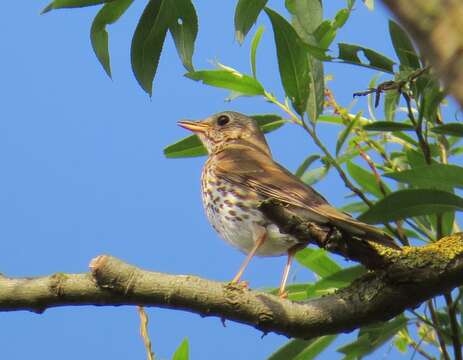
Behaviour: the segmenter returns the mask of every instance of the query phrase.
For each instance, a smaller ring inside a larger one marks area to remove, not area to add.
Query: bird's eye
[[[230,118],[229,117],[225,115],[221,115],[217,120],[217,124],[220,126],[223,126],[227,124],[230,120]]]

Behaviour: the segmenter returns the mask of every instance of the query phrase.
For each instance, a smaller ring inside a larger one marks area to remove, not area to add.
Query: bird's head
[[[270,151],[264,136],[258,125],[254,119],[245,115],[240,113],[227,111],[218,113],[200,121],[192,121],[184,120],[177,122],[180,126],[197,134],[203,144],[206,148],[209,154],[213,154],[225,148],[230,145],[243,142],[255,147],[267,154],[270,155]]]

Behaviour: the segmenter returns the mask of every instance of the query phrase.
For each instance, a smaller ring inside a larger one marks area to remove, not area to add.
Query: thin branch
[[[412,37],[420,49],[421,53],[432,66],[440,79],[459,104],[463,108],[463,36],[463,23],[460,18],[463,11],[463,2],[459,0],[381,0],[389,8]]]
[[[447,305],[450,324],[451,329],[452,333],[451,337],[454,350],[454,356],[455,360],[462,360],[462,346],[460,340],[461,336],[460,331],[460,327],[457,319],[457,315],[450,292],[443,294]]]
[[[432,300],[433,299],[429,299],[427,302],[428,307],[430,311],[432,321],[435,325],[435,329],[437,336],[439,344],[440,351],[442,355],[445,360],[450,360],[450,357],[447,351],[445,341],[442,334],[440,330],[440,323],[437,316]]]

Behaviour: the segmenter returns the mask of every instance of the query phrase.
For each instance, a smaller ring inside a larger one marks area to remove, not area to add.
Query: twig
[[[149,323],[148,317],[143,307],[141,306],[137,306],[138,314],[139,312],[140,322],[140,334],[143,340],[146,351],[147,356],[147,360],[153,360],[155,359],[152,350],[151,342],[148,331],[148,321]]]
[[[450,360],[450,357],[447,351],[445,341],[442,335],[442,333],[440,329],[440,324],[435,310],[432,302],[432,298],[426,302],[430,311],[432,321],[435,325],[435,329],[440,347],[440,350],[444,359],[446,360]]]
[[[455,360],[462,360],[462,352],[460,338],[461,334],[460,333],[460,327],[457,318],[457,314],[454,307],[452,298],[450,293],[445,293],[444,296],[447,306],[448,316],[449,314],[450,325],[452,332],[451,336],[454,352]]]
[[[374,163],[368,154],[362,150],[358,143],[354,142],[356,147],[359,151],[360,155],[367,163],[373,173],[378,186],[383,196],[387,196],[387,192],[383,182],[382,183],[381,177]],[[395,222],[397,228],[397,232],[388,224],[384,224],[388,229],[397,236],[401,243],[405,245],[409,245],[409,242],[407,238],[401,225],[400,220]]]

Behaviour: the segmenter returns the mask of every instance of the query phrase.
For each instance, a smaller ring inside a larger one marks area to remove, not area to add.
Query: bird
[[[237,112],[225,111],[213,115],[199,121],[184,120],[178,121],[178,125],[196,134],[209,154],[201,175],[201,191],[204,208],[208,219],[212,226],[225,241],[247,255],[238,272],[232,280],[230,284],[238,284],[246,268],[254,256],[268,257],[275,256],[287,256],[278,294],[283,298],[287,296],[285,289],[291,265],[295,254],[309,244],[304,242],[291,235],[283,233],[278,226],[270,220],[258,209],[263,200],[273,198],[290,207],[304,213],[309,220],[321,225],[326,225],[340,229],[354,236],[371,238],[396,248],[397,246],[383,230],[356,220],[351,216],[332,207],[324,197],[274,160],[265,138],[257,123],[253,118]]]

